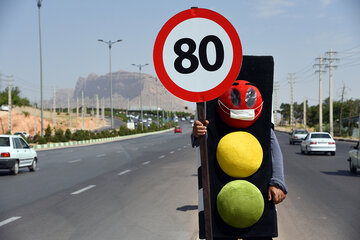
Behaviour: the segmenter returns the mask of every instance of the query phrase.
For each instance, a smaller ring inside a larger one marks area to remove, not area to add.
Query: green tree
[[[49,124],[48,124],[47,128],[45,130],[45,135],[44,136],[47,141],[50,141],[51,139],[52,130]]]
[[[12,88],[11,89],[11,95],[12,105],[19,106],[30,106],[30,101],[26,98],[21,98],[20,95],[20,90],[17,86]],[[7,105],[8,103],[8,86],[4,91],[0,92],[0,105]]]

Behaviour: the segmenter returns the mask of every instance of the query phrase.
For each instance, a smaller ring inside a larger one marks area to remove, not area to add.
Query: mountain
[[[144,110],[156,110],[157,105],[162,109],[176,111],[186,111],[184,107],[188,107],[188,111],[193,112],[192,103],[180,99],[174,96],[165,89],[161,83],[152,76],[148,74],[142,74],[124,71],[112,72],[113,106],[115,108],[121,108],[140,109],[140,94],[142,99],[142,105]],[[100,108],[102,105],[102,99],[104,99],[105,107],[110,107],[110,74],[102,75],[92,73],[85,77],[80,77],[77,81],[74,89],[61,89],[56,92],[56,107],[67,107],[68,96],[71,95],[71,106],[75,108],[77,100],[80,107],[81,104],[82,92],[84,93],[84,102],[87,107],[96,107],[96,95],[98,96]]]

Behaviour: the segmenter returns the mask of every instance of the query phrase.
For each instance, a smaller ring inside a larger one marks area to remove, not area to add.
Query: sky
[[[205,0],[190,1],[148,0],[133,1],[115,0],[65,0],[57,1],[43,0],[41,8],[41,21],[43,64],[43,89],[44,99],[51,99],[54,89],[74,88],[79,77],[86,77],[92,73],[101,75],[109,73],[108,46],[98,40],[110,41],[123,40],[112,46],[112,72],[123,70],[137,73],[139,69],[131,64],[150,64],[143,68],[142,72],[156,76],[153,63],[153,48],[156,37],[163,25],[174,15],[193,6],[210,9],[219,13],[229,20],[236,30],[241,40],[243,55],[270,55],[274,57],[274,81],[278,83],[277,99],[279,107],[281,103],[290,103],[290,72],[294,77],[294,102],[302,103],[305,96],[311,105],[317,105],[319,101],[319,76],[314,67],[319,57],[329,57],[325,52],[334,51],[333,88],[333,99],[340,100],[343,87],[345,91],[344,100],[360,97],[360,1],[354,0]],[[36,0],[0,0],[0,72],[2,81],[1,90],[5,88],[8,81],[8,75],[12,75],[12,84],[19,87],[24,97],[28,97],[32,102],[40,100],[40,64],[38,10]],[[324,68],[323,79],[323,100],[329,96],[329,70]]]

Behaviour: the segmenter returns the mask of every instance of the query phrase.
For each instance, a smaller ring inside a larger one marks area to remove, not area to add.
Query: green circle
[[[217,209],[220,216],[224,222],[233,227],[238,228],[246,228],[251,226],[255,224],[261,217],[263,213],[264,209],[264,200],[262,195],[259,189],[253,184],[247,181],[243,180],[235,180],[228,183],[222,188],[217,197]]]

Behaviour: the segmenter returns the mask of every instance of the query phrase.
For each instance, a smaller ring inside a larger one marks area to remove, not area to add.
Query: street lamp
[[[140,93],[140,101],[141,117],[141,121],[142,131],[143,129],[143,115],[142,100],[142,90]],[[149,65],[150,64],[145,63],[147,64],[133,64],[131,65],[135,66],[139,68],[139,82],[141,79],[141,71],[142,67]]]
[[[111,46],[116,43],[119,42],[123,41],[122,40],[110,41],[105,41],[101,39],[97,40],[101,42],[102,42],[108,45],[109,47],[109,64],[110,82],[110,99],[111,117],[111,129],[115,128],[114,127],[113,110],[112,92],[112,80],[111,63]]]
[[[44,136],[43,117],[43,113],[44,109],[43,104],[43,82],[42,65],[42,52],[41,35],[41,26],[40,15],[40,11],[42,0],[37,0],[38,12],[39,33],[39,37],[40,53],[40,92],[41,96],[40,96],[41,114],[41,134],[42,138]]]

